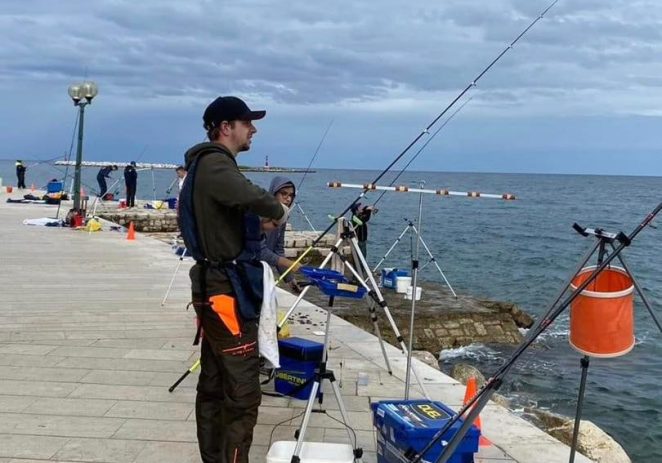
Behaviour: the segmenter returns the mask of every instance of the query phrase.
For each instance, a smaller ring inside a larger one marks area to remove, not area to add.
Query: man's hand
[[[294,294],[299,294],[302,292],[302,288],[301,287],[296,280],[291,280],[289,283],[290,288]]]

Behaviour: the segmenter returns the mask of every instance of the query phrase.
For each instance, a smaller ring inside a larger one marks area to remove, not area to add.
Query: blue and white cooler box
[[[385,288],[395,289],[397,277],[402,276],[409,276],[409,272],[406,270],[400,270],[396,268],[383,268],[381,275],[381,286]]]
[[[410,455],[423,449],[454,415],[454,411],[440,402],[425,400],[393,400],[372,403],[373,423],[377,431],[377,451],[378,463],[406,463],[411,461]],[[450,459],[448,463],[472,463],[479,446],[480,431],[476,426],[472,426],[466,434]],[[446,444],[457,432],[463,424],[463,420],[458,420],[422,458],[423,463],[436,462]]]
[[[301,338],[294,337],[278,340],[281,367],[275,371],[275,390],[279,393],[303,400],[307,400],[310,395],[316,368],[318,367],[322,357],[324,346],[323,344]],[[305,383],[305,387],[300,387]]]

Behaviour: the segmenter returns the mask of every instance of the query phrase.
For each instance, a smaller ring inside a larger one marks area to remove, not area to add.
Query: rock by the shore
[[[424,296],[417,302],[414,330],[414,349],[437,353],[445,349],[454,348],[475,343],[492,344],[496,343],[513,345],[521,342],[523,338],[519,328],[531,326],[533,319],[510,302],[491,301],[461,294],[456,298],[444,287],[434,283],[422,283]],[[334,302],[333,313],[369,332],[374,333],[374,327],[369,315],[369,305],[373,302],[367,298],[361,300],[342,298],[337,298]],[[402,336],[407,339],[409,335],[411,301],[404,299],[403,295],[389,289],[382,290],[390,312]],[[385,340],[393,345],[397,345],[397,339],[383,310],[377,307],[376,312],[381,333]],[[306,298],[323,307],[328,304],[328,297],[313,289],[307,293]]]
[[[579,430],[577,451],[598,463],[631,463],[631,460],[623,448],[612,437],[590,421],[581,419]],[[571,446],[574,426],[574,419],[543,410],[530,408],[525,408],[526,417],[540,428],[567,445]]]

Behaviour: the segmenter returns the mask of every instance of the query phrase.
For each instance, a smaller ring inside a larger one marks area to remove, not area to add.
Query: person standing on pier
[[[187,172],[184,166],[181,165],[176,168],[176,172],[178,184],[178,191],[181,192]]]
[[[137,179],[138,175],[136,169],[136,161],[131,161],[131,163],[125,167],[124,174],[125,183],[126,189],[126,195],[127,207],[131,208],[135,206],[135,199],[137,188]]]
[[[253,297],[246,297],[248,285],[262,297],[262,287],[253,280],[262,280],[263,268],[237,283],[238,274],[256,270],[240,261],[233,262],[244,250],[244,216],[250,212],[277,226],[285,222],[290,212],[272,194],[253,184],[240,172],[235,158],[240,152],[249,150],[253,136],[256,132],[253,121],[265,117],[265,111],[251,111],[241,99],[234,97],[219,97],[208,106],[203,115],[204,126],[210,142],[198,144],[186,152],[186,176],[180,196],[179,223],[184,242],[197,262],[190,270],[193,304],[204,335],[201,342],[201,370],[197,387],[196,406],[197,434],[201,458],[204,463],[247,463],[261,397],[259,374],[258,331],[259,310]]]
[[[17,187],[17,188],[21,189],[25,189],[26,188],[25,181],[25,175],[27,168],[23,163],[22,160],[17,160],[15,165],[16,165]]]
[[[97,181],[99,185],[99,192],[98,196],[103,199],[107,191],[108,187],[106,182],[106,178],[110,178],[110,173],[118,169],[117,165],[110,165],[104,167],[100,169],[97,175]]]

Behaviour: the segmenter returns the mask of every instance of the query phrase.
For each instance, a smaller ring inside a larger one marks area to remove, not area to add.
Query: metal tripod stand
[[[327,363],[331,317],[331,311],[327,310],[324,340],[323,355],[318,368],[315,370],[315,374],[301,426],[295,435],[297,442],[291,459],[291,463],[301,463],[300,455],[303,447],[305,437],[315,402],[324,380],[329,382],[333,391],[342,418],[342,422],[346,429],[353,449],[354,461],[360,461],[363,451],[358,445],[358,440],[349,425],[349,421],[347,411],[333,371],[326,368]],[[333,297],[329,298],[329,307],[333,306]],[[323,397],[320,393],[319,400],[321,406]],[[327,413],[323,409],[321,413]]]
[[[418,239],[418,241],[424,248],[429,257],[429,261],[424,266],[419,269],[422,270],[431,263],[436,267],[444,281],[455,298],[457,298],[457,295],[445,275],[438,263],[436,258],[432,253],[417,228],[412,221],[405,217],[404,220],[407,224],[404,229],[389,249],[373,269],[372,272],[375,273],[381,265],[384,262],[399,243],[407,232],[412,232]]]
[[[342,217],[337,220],[341,223],[341,236],[335,245],[331,247],[331,251],[318,268],[323,268],[327,266],[335,254],[350,271],[358,284],[366,289],[370,298],[369,309],[370,318],[379,341],[382,352],[388,372],[392,376],[392,371],[378,324],[378,320],[375,306],[381,307],[395,335],[404,356],[407,357],[409,352],[404,340],[394,320],[364,256],[359,247],[357,238],[353,228],[346,218]],[[280,325],[284,324],[304,297],[310,286],[306,286],[298,296],[281,321]],[[355,262],[366,276],[365,278],[348,262],[346,257],[340,251],[346,245],[350,245]],[[413,365],[411,370],[424,396],[429,396]]]

